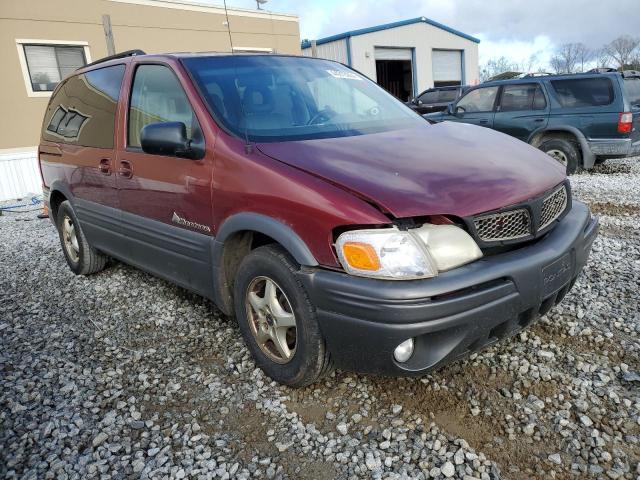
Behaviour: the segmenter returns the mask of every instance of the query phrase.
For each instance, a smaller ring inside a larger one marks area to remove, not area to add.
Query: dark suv
[[[596,73],[531,77],[514,80],[494,81],[484,83],[468,91],[464,96],[440,113],[424,115],[430,122],[437,122],[445,120],[476,124],[506,133],[539,148],[561,162],[570,174],[581,168],[590,169],[594,164],[609,158],[627,157],[640,154],[640,73],[634,71],[621,73]]]
[[[471,87],[467,86],[450,86],[446,87],[437,87],[426,90],[405,104],[418,113],[423,114],[437,112],[446,110],[449,104],[455,101],[467,91]]]
[[[61,83],[52,95],[44,119],[39,154],[45,194],[69,269],[81,276],[101,271],[111,256],[211,299],[225,314],[234,315],[255,361],[270,377],[294,387],[309,384],[336,366],[356,371],[416,375],[463,357],[520,331],[563,299],[586,262],[599,225],[585,204],[573,200],[564,169],[546,154],[508,136],[473,126],[446,122],[430,125],[370,80],[343,65],[321,59],[278,55],[187,54],[126,56],[122,55],[80,69]]]

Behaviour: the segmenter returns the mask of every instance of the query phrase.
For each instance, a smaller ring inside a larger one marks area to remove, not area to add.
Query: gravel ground
[[[34,218],[36,212],[0,216],[0,476],[7,478],[273,478],[310,479],[359,478],[461,478],[465,479],[580,478],[639,478],[640,472],[640,312],[640,158],[610,162],[589,173],[571,177],[575,193],[601,215],[602,227],[588,267],[564,302],[527,331],[467,360],[419,379],[391,379],[338,372],[322,383],[299,391],[277,386],[255,368],[233,320],[226,319],[204,299],[115,261],[104,272],[87,278],[74,276],[65,264],[52,223]]]

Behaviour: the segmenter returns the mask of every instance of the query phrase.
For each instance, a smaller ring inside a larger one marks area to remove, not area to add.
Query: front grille
[[[545,195],[534,198],[522,203],[512,205],[501,211],[496,211],[465,218],[464,221],[481,248],[488,248],[509,243],[517,243],[529,241],[550,230],[556,221],[562,217],[571,206],[570,190],[568,184],[563,183]]]
[[[527,209],[522,208],[505,212],[481,216],[474,218],[474,225],[478,236],[482,241],[488,242],[512,240],[530,236],[532,233],[532,224],[530,215]]]
[[[567,206],[567,192],[565,187],[563,184],[562,186],[546,198],[543,202],[541,212],[540,225],[539,230],[544,229],[560,216],[565,210]]]

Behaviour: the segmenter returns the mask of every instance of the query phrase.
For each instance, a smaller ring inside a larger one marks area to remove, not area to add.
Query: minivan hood
[[[257,148],[264,154],[329,181],[362,196],[396,218],[443,214],[466,216],[497,209],[533,198],[563,181],[565,177],[564,169],[559,163],[537,149],[504,134],[478,126],[448,122],[431,125],[425,122],[424,126],[380,133],[337,138],[257,144]]]

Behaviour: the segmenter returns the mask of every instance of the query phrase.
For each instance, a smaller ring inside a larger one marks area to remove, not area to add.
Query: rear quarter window
[[[556,80],[550,82],[556,94],[556,98],[562,107],[569,108],[581,107],[602,106],[608,105],[612,103],[614,98],[614,94],[612,82],[609,78],[601,77],[603,78],[579,78]]]
[[[60,143],[64,143],[99,148],[113,148],[114,144],[115,119],[120,89],[125,69],[125,65],[117,65],[89,71],[83,74],[73,76],[68,78],[55,93],[50,102],[46,113],[42,135],[45,140]]]
[[[630,104],[636,108],[640,108],[640,78],[628,78],[624,80],[624,84],[625,94]]]

